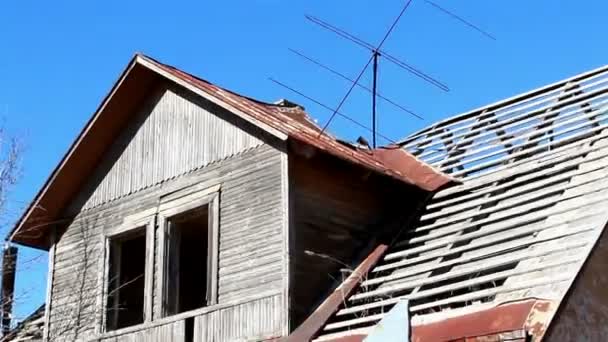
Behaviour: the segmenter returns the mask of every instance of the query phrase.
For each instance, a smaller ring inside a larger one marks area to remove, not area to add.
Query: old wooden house
[[[321,131],[300,106],[284,100],[271,105],[245,97],[142,55],[136,55],[15,227],[9,241],[50,251],[47,301],[37,320],[43,341],[332,341],[373,341],[379,330],[393,329],[407,331],[411,341],[608,341],[608,296],[605,269],[608,246],[606,235],[608,192],[605,177],[608,166],[607,134],[608,66],[434,124],[392,146],[375,149],[343,142]],[[387,318],[406,300],[408,317],[395,322]],[[12,331],[4,340],[14,340],[19,331]]]

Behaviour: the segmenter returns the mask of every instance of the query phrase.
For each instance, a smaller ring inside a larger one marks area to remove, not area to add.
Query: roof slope
[[[291,138],[312,146],[340,158],[384,174],[429,191],[435,190],[451,181],[452,179],[423,163],[409,153],[401,151],[394,151],[397,159],[403,164],[398,166],[394,163],[387,163],[384,158],[380,157],[373,151],[355,148],[340,142],[329,134],[322,134],[320,129],[310,118],[307,113],[298,107],[285,108],[279,105],[266,103],[243,96],[222,88],[197,77],[175,68],[158,62],[148,57],[139,56],[145,61],[191,84],[222,102],[231,105],[255,119],[283,133]]]
[[[242,96],[222,88],[175,68],[161,63],[143,55],[136,55],[129,64],[110,92],[18,222],[9,236],[11,241],[34,247],[46,249],[48,245],[47,233],[51,225],[70,219],[60,217],[62,211],[75,193],[93,171],[104,153],[135,112],[135,108],[147,95],[147,90],[158,81],[173,82],[222,107],[280,140],[294,140],[330,154],[338,158],[429,191],[434,190],[454,180],[453,179],[420,161],[409,153],[394,148],[375,151],[359,149],[339,141],[327,134],[322,134],[320,130],[301,108],[264,103]]]
[[[26,318],[20,322],[6,335],[0,338],[0,342],[39,342],[43,341],[44,320],[45,304],[43,304]]]
[[[505,303],[533,298],[547,301],[549,307],[538,329],[533,332],[535,339],[540,338],[600,236],[608,220],[608,180],[608,66],[469,113],[444,120],[404,140],[402,144],[409,151],[445,172],[460,178],[464,183],[438,192],[423,211],[418,222],[405,228],[363,280],[360,287],[348,298],[323,328],[320,340],[329,340],[341,336],[367,333],[400,298],[409,298],[413,324],[426,323],[490,308]]]

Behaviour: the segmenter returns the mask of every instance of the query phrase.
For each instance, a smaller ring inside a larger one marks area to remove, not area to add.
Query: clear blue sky
[[[323,123],[331,113],[266,80],[271,76],[293,86],[331,106],[336,106],[349,84],[291,54],[286,48],[296,48],[354,78],[368,57],[367,52],[306,21],[303,14],[313,14],[376,44],[403,5],[405,0],[320,0],[178,1],[105,1],[3,1],[0,5],[0,112],[10,132],[23,138],[26,144],[22,179],[12,194],[10,220],[31,200],[134,53],[142,52],[228,88],[267,101],[285,97],[305,105],[311,114]],[[427,118],[423,122],[395,110],[388,104],[379,102],[379,131],[396,139],[437,120],[607,63],[606,26],[607,1],[595,1],[517,0],[507,1],[467,0],[434,0],[494,34],[498,40],[492,41],[429,6],[422,0],[415,0],[385,45],[385,49],[441,80],[452,89],[445,93],[389,64],[381,61],[379,91]],[[21,318],[44,301],[47,265],[44,256],[22,265],[18,277],[18,291],[28,295],[18,307],[16,313]],[[369,122],[369,98],[364,91],[355,90],[343,111],[360,121]],[[330,128],[334,133],[351,140],[367,133],[338,118]],[[29,261],[37,252],[22,248],[21,261]],[[368,73],[362,83],[371,84]]]

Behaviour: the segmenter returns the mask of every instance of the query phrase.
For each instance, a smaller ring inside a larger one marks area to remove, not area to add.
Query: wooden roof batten
[[[355,165],[414,186],[426,191],[433,191],[455,180],[420,161],[409,153],[397,147],[385,147],[372,150],[363,150],[343,143],[328,134],[320,134],[321,130],[301,107],[290,107],[262,102],[237,94],[173,67],[159,62],[142,54],[136,54],[130,62],[83,130],[9,234],[7,240],[31,247],[45,249],[49,248],[48,233],[55,224],[61,224],[71,219],[60,217],[68,202],[92,172],[108,147],[134,114],[134,108],[142,101],[151,85],[160,80],[169,81],[222,108],[280,141],[294,140]]]
[[[533,340],[539,342],[607,225],[608,185],[604,175],[608,172],[608,65],[536,90],[439,122],[404,139],[399,143],[404,149],[437,168],[461,180],[462,184],[443,189],[434,194],[420,214],[418,221],[407,225],[389,246],[381,259],[363,276],[358,288],[353,289],[314,336],[314,341],[361,341],[395,304],[404,299],[409,299],[414,339],[417,329],[430,322],[456,322],[458,318],[515,303],[534,301],[543,308],[537,327],[521,327]],[[454,334],[449,337],[455,340],[461,336]]]
[[[444,120],[406,138],[399,142],[401,146],[424,161],[455,177],[463,178],[482,174],[494,166],[514,161],[530,152],[536,152],[535,147],[552,148],[558,145],[564,140],[580,138],[585,134],[600,131],[605,127],[608,107],[608,65],[600,68],[482,108]],[[588,132],[586,127],[594,127],[594,132]]]

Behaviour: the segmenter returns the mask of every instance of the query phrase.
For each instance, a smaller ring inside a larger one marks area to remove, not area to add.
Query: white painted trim
[[[148,60],[144,57],[138,55],[136,58],[136,62],[145,67],[189,90],[211,102],[216,104],[224,108],[233,113],[242,119],[260,128],[270,134],[281,140],[286,140],[288,136],[276,129],[256,119],[250,115],[215,97],[186,81],[164,70]]]

